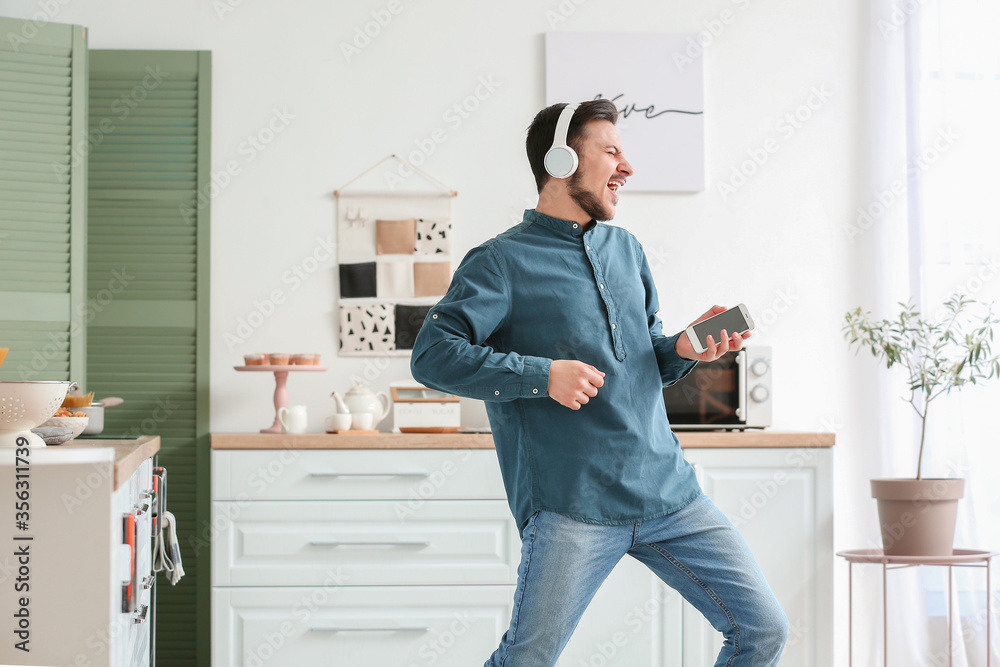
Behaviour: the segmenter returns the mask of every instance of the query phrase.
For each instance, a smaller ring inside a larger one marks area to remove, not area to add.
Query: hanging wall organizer
[[[458,193],[397,155],[391,155],[335,191],[337,207],[339,281],[339,352],[341,356],[409,356],[417,333],[428,311],[446,292],[451,280],[451,201]]]

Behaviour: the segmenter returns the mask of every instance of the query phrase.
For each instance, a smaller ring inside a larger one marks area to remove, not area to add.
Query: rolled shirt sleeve
[[[496,350],[494,335],[508,317],[511,297],[509,285],[490,242],[469,251],[456,271],[446,295],[430,310],[416,338],[409,366],[414,379],[428,387],[466,397],[487,401],[508,401],[520,398],[546,397],[551,359]]]

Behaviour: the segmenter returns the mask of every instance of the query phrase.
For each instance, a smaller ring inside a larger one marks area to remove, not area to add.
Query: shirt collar
[[[576,222],[557,218],[540,213],[533,209],[526,209],[524,215],[524,221],[533,224],[541,225],[559,233],[579,237],[585,233],[585,226]],[[597,224],[591,224],[590,229],[596,228]]]

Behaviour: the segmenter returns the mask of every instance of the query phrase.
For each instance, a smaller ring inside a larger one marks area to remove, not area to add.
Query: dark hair
[[[538,112],[527,129],[526,150],[530,165],[539,193],[550,177],[544,167],[544,156],[552,144],[559,115],[567,103],[557,103]],[[619,111],[609,99],[601,98],[581,103],[574,113],[568,129],[567,138],[568,145],[579,153],[581,148],[584,127],[592,120],[606,120],[616,125]]]

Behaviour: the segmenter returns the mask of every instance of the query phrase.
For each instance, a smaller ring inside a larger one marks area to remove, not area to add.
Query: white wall
[[[617,223],[631,230],[645,244],[660,291],[661,314],[668,329],[678,330],[714,303],[746,302],[762,326],[755,341],[775,347],[775,428],[837,432],[837,548],[868,545],[877,533],[866,481],[878,471],[858,449],[875,447],[867,433],[873,418],[870,367],[850,355],[839,331],[844,311],[868,300],[864,278],[873,259],[865,240],[851,244],[842,230],[871,195],[865,183],[867,1],[737,0],[614,3],[596,0],[478,2],[398,0],[401,11],[349,62],[340,46],[397,0],[312,1],[291,3],[196,0],[167,3],[65,0],[52,20],[87,25],[91,48],[206,49],[213,51],[213,171],[235,160],[241,170],[212,202],[211,428],[215,431],[254,431],[271,423],[272,378],[233,372],[244,351],[320,351],[330,371],[290,377],[291,403],[308,405],[313,431],[332,408],[329,392],[350,388],[352,375],[364,374],[366,360],[337,358],[335,263],[332,258],[295,289],[286,276],[335,231],[333,190],[390,153],[408,154],[437,127],[445,130],[448,139],[426,158],[425,169],[460,192],[453,209],[456,255],[507,228],[536,200],[523,146],[524,129],[544,102],[543,32],[552,29],[580,31],[716,31],[705,51],[707,191],[697,194],[639,194],[624,188]],[[225,339],[276,289],[286,298],[245,343],[230,348]],[[716,186],[764,145],[778,148],[742,187],[723,198]],[[445,122],[443,114],[475,92],[483,77],[498,86],[458,128]],[[265,128],[277,111],[292,119],[252,161],[243,141]],[[623,67],[654,67],[630,59],[628,40],[594,45]],[[370,383],[377,391],[409,375],[406,360],[396,359]],[[13,1],[3,13],[24,18],[41,11],[42,2]],[[790,133],[781,119],[797,112],[811,116]],[[838,598],[838,638],[846,639],[846,606]],[[466,422],[485,423],[485,412],[466,403]],[[829,100],[804,107],[815,89],[829,92]],[[838,590],[847,577],[838,561]]]

